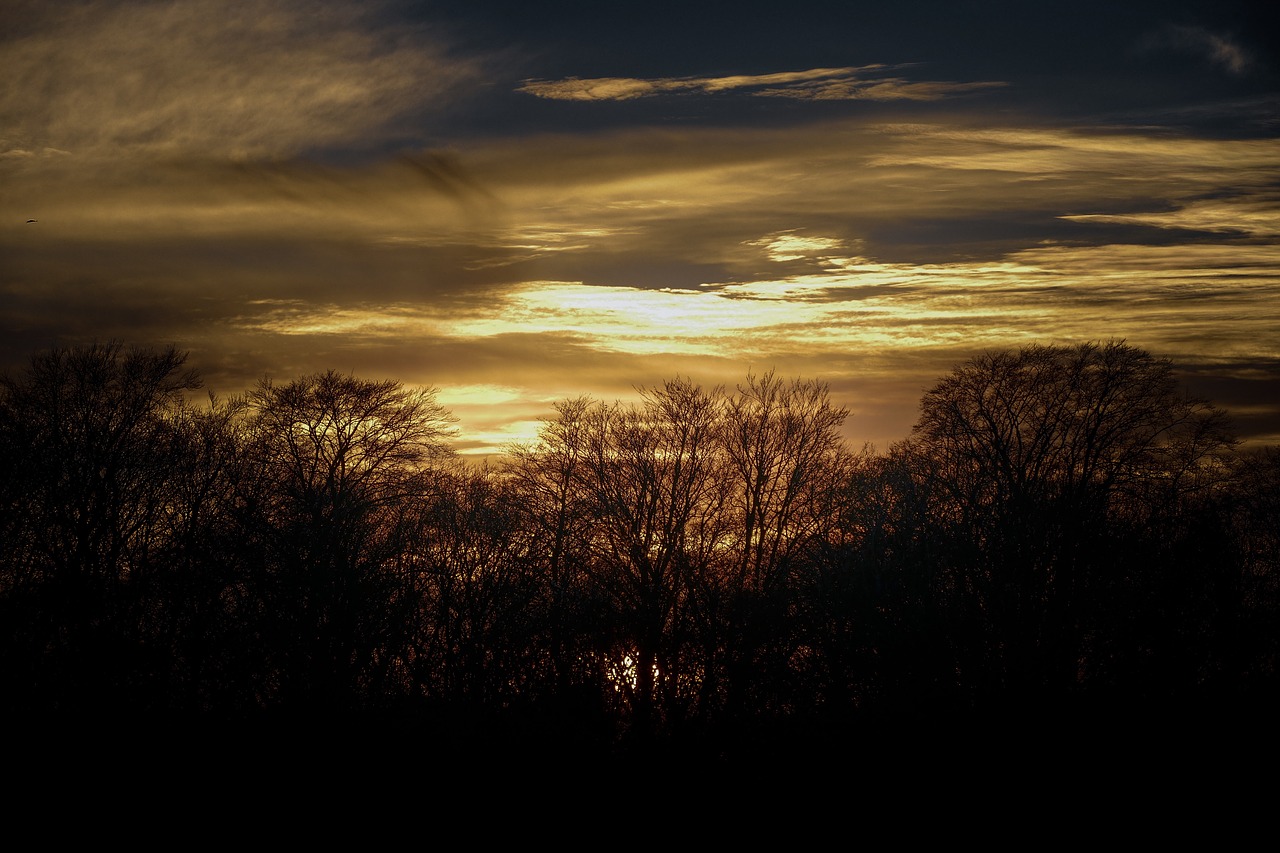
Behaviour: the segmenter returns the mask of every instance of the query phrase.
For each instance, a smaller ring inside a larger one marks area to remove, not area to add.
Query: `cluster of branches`
[[[913,435],[883,453],[846,447],[841,430],[847,415],[820,382],[751,375],[732,392],[674,378],[630,404],[579,398],[558,403],[534,442],[480,466],[452,454],[453,420],[433,392],[327,372],[196,406],[186,396],[201,384],[180,353],[104,344],[36,353],[27,372],[0,384],[0,701],[6,714],[27,717],[290,719],[355,715],[490,737],[498,729],[594,748],[698,743],[715,751],[800,732],[851,732],[858,721],[970,719],[1143,707],[1275,702],[1280,596],[1280,455],[1239,451],[1224,412],[1181,393],[1169,362],[1117,342],[990,353],[960,365],[924,395]]]

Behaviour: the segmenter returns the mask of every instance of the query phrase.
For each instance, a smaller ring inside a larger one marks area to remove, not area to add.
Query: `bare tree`
[[[195,373],[182,370],[186,355],[171,348],[160,352],[126,348],[115,342],[47,351],[34,357],[26,377],[0,379],[6,444],[11,456],[10,486],[22,485],[10,498],[13,510],[29,518],[28,534],[36,538],[19,551],[26,558],[22,567],[15,566],[19,577],[32,573],[73,583],[94,579],[119,582],[144,566],[149,539],[161,511],[155,499],[167,470],[161,451],[170,443],[168,417],[182,402],[184,392],[200,387]]]
[[[674,379],[655,389],[646,389],[641,405],[596,406],[589,414],[582,484],[590,509],[587,570],[593,590],[610,608],[617,635],[606,639],[602,660],[613,667],[613,682],[629,705],[635,732],[642,740],[652,734],[660,710],[675,714],[695,691],[699,673],[690,671],[682,651],[687,627],[690,587],[712,557],[718,540],[722,482],[717,475],[715,438],[719,414],[718,391],[708,392],[686,380]]]
[[[517,497],[516,506],[530,546],[527,556],[540,580],[537,607],[545,644],[548,685],[561,701],[569,701],[573,693],[598,691],[603,685],[582,665],[589,649],[583,628],[588,620],[587,573],[592,508],[586,486],[589,431],[595,422],[591,412],[596,405],[588,396],[556,402],[554,415],[545,420],[535,443],[510,448],[503,471]]]
[[[809,664],[796,658],[802,642],[795,612],[801,562],[837,523],[835,499],[849,473],[850,457],[839,432],[849,412],[831,402],[827,385],[814,380],[782,380],[771,371],[760,376],[750,375],[727,400],[717,437],[724,460],[724,475],[728,490],[725,545],[730,557],[710,596],[716,607],[724,655],[725,701],[731,715],[740,715],[748,705],[756,712],[779,712],[790,703],[791,684]]]
[[[278,679],[284,692],[299,691],[308,704],[344,706],[377,692],[368,680],[387,672],[405,642],[405,611],[412,608],[410,580],[396,574],[411,507],[429,488],[430,466],[448,456],[453,417],[435,401],[434,389],[409,390],[392,381],[367,381],[329,371],[278,386],[266,380],[248,396],[251,418],[248,457],[256,476],[244,483],[242,494],[268,569],[264,618],[275,639]]]
[[[786,383],[771,371],[761,376],[749,375],[737,393],[728,397],[720,437],[735,486],[729,507],[734,521],[735,583],[744,590],[761,596],[786,583],[788,568],[800,548],[826,522],[822,513],[813,510],[825,506],[824,494],[837,487],[846,457],[839,430],[849,414],[846,409],[831,404],[828,387],[817,381],[797,379]]]
[[[423,504],[417,537],[408,555],[422,595],[414,641],[414,681],[427,696],[470,709],[503,710],[517,704],[536,691],[539,674],[535,636],[538,616],[533,606],[540,588],[529,559],[530,535],[518,526],[517,494],[508,481],[487,467],[458,463],[438,473],[432,495]]]
[[[167,663],[148,659],[154,646],[141,635],[152,576],[170,555],[174,537],[170,515],[174,483],[175,425],[183,409],[183,394],[201,384],[194,372],[183,369],[186,355],[172,348],[155,351],[109,343],[49,350],[35,355],[25,376],[0,378],[0,447],[6,472],[0,487],[0,537],[0,594],[10,610],[8,651],[28,672],[10,675],[12,697],[21,697],[29,688],[31,702],[71,708],[94,702],[107,711],[113,703],[134,701],[127,693],[156,688]]]
[[[1280,684],[1277,680],[1276,664],[1280,659],[1280,635],[1273,626],[1280,624],[1280,447],[1271,446],[1240,454],[1240,471],[1228,502],[1233,545],[1236,551],[1238,569],[1221,598],[1225,605],[1222,612],[1230,630],[1224,631],[1223,665],[1227,678],[1242,695],[1256,699],[1260,710],[1280,707]]]
[[[988,352],[958,367],[923,396],[919,420],[905,449],[938,473],[948,499],[934,504],[939,529],[956,533],[947,567],[950,594],[974,601],[968,612],[986,624],[971,640],[999,686],[1034,692],[1043,688],[1068,689],[1078,680],[1086,628],[1082,604],[1098,602],[1098,584],[1112,581],[1098,567],[1110,563],[1106,534],[1121,517],[1144,523],[1156,512],[1220,480],[1225,456],[1234,443],[1224,412],[1182,393],[1170,362],[1119,342],[1068,347],[1034,346],[1014,352]]]

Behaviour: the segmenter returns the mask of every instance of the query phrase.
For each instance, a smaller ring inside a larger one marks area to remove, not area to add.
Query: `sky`
[[[582,2],[190,0],[55,3],[0,0],[0,371],[20,373],[36,351],[97,341],[180,348],[219,398],[326,370],[432,388],[459,419],[457,449],[481,457],[532,438],[556,401],[585,395],[611,402],[677,377],[728,389],[764,372],[827,383],[852,445],[883,449],[909,435],[924,391],[962,362],[987,350],[1121,340],[1172,360],[1188,392],[1230,410],[1246,443],[1280,442],[1280,15],[1260,2],[1181,0],[1094,2]]]

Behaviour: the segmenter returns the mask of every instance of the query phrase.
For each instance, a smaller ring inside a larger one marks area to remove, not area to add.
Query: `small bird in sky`
[[[27,223],[35,223],[38,221],[34,219],[29,219],[28,218]]]

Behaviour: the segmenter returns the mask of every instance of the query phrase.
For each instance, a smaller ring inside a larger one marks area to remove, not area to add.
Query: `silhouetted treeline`
[[[535,442],[481,466],[452,454],[453,419],[431,392],[329,372],[260,387],[242,398],[191,400],[200,383],[179,351],[131,349],[114,343],[36,353],[27,371],[0,383],[0,703],[12,720],[375,721],[460,744],[533,742],[587,752],[678,747],[720,756],[767,744],[848,742],[882,726],[1105,718],[1150,712],[1223,715],[1276,709],[1280,603],[1280,453],[1239,450],[1224,412],[1183,394],[1169,362],[1119,342],[989,353],[958,366],[924,395],[914,433],[883,453],[849,448],[841,437],[846,414],[820,382],[751,375],[731,392],[673,378],[631,405],[583,398],[559,402]]]

